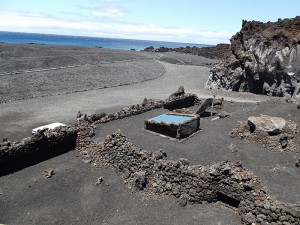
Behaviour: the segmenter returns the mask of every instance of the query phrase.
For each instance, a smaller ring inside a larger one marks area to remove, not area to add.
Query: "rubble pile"
[[[243,224],[300,224],[300,206],[285,203],[274,200],[268,193],[266,189],[254,175],[253,173],[246,169],[239,163],[222,162],[208,166],[190,166],[188,161],[182,158],[177,161],[167,160],[165,152],[157,151],[152,152],[141,149],[130,142],[119,130],[109,136],[101,143],[97,149],[94,148],[90,153],[94,163],[98,165],[106,164],[122,173],[124,180],[130,187],[149,195],[155,195],[153,194],[175,196],[181,206],[185,206],[188,202],[193,203],[207,203],[219,201],[237,209]]]
[[[285,121],[283,118],[266,116],[267,115],[262,115],[258,117],[253,116],[248,118],[248,121],[242,121],[228,134],[232,137],[244,138],[249,140],[265,148],[268,148],[273,150],[288,151],[299,151],[300,144],[298,139],[299,127],[297,123],[289,121]]]

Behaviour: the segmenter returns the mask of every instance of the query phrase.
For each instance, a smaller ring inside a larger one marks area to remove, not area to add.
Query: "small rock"
[[[292,208],[291,208],[289,212],[290,212],[290,214],[294,217],[300,218],[300,206]]]
[[[44,178],[51,178],[54,174],[54,170],[51,168],[44,170],[42,174]]]
[[[167,185],[165,186],[167,190],[171,190],[172,188],[172,184],[169,182],[165,184]]]
[[[152,154],[153,158],[157,160],[165,158],[167,156],[166,153],[161,150],[157,151],[154,151]]]
[[[154,182],[153,184],[152,182],[152,187],[155,188],[159,185],[158,184]]]
[[[300,109],[300,100],[297,104],[297,109]]]
[[[300,157],[295,164],[297,166],[295,167],[300,167]]]
[[[1,148],[0,146],[0,151],[5,151],[9,150],[9,147],[7,146],[2,146]]]
[[[236,144],[235,146],[232,142],[228,147],[228,149],[229,149],[231,153],[238,152],[237,148],[236,150]]]
[[[220,119],[230,117],[231,114],[225,111],[218,113],[219,118],[222,118]]]
[[[145,187],[147,182],[146,175],[146,171],[140,171],[138,172],[137,172],[134,174],[135,186],[136,187],[140,190],[141,190]]]
[[[183,165],[187,165],[188,167],[189,164],[188,159],[184,158],[179,158],[179,160]]]
[[[220,174],[221,173],[217,170],[215,169],[211,169],[213,170],[209,171],[209,174],[213,176],[219,176]]]
[[[92,160],[90,156],[88,155],[84,155],[82,158],[83,162],[86,163],[90,163]]]
[[[179,206],[184,207],[187,205],[187,198],[186,197],[182,197],[177,201],[179,205]]]
[[[77,117],[78,118],[82,117],[82,113],[79,111],[78,110]]]
[[[282,223],[282,225],[292,225],[290,223],[285,221],[285,222]]]
[[[280,172],[280,167],[278,165],[276,166],[272,169],[273,173],[275,173],[279,174]]]
[[[99,177],[97,181],[96,183],[95,181],[95,184],[96,186],[102,183],[103,181],[103,177]]]
[[[281,136],[280,139],[280,143],[282,148],[286,148],[288,144],[288,136],[285,134]]]
[[[263,205],[264,209],[269,210],[271,206],[269,201],[267,200],[265,200]]]
[[[264,214],[260,214],[257,216],[257,220],[260,222],[264,222],[262,221],[266,220],[266,216]]]
[[[255,222],[255,216],[250,212],[249,212],[244,216],[244,220],[248,223],[251,224]]]
[[[123,172],[123,178],[126,179],[127,179],[131,176],[131,172],[128,168],[124,168],[122,172]]]
[[[2,189],[0,187],[0,195],[4,194],[3,193]]]

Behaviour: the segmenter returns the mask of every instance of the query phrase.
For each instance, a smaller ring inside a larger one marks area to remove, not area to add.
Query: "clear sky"
[[[72,35],[138,39],[183,42],[206,44],[229,43],[229,38],[241,29],[242,20],[258,20],[263,22],[272,21],[277,21],[278,18],[291,18],[300,15],[300,0],[253,0],[249,1],[243,0],[0,0],[0,30],[5,31],[9,31]]]

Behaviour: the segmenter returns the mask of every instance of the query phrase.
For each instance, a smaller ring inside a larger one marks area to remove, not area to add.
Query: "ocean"
[[[132,49],[138,50],[142,50],[147,47],[152,46],[156,48],[161,47],[165,47],[174,48],[179,47],[194,46],[198,47],[213,46],[211,45],[200,44],[190,43],[168,42],[158,41],[142,40],[126,39],[110,38],[94,37],[72,36],[66,35],[62,35],[44,34],[30,33],[8,32],[0,31],[0,42],[9,43],[24,43],[54,45],[80,46],[87,47],[92,47],[96,46],[113,49],[131,50]]]

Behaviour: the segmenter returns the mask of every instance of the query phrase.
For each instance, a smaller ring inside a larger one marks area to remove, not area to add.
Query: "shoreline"
[[[168,41],[150,40],[130,39],[122,38],[100,37],[79,36],[75,35],[50,34],[34,33],[15,32],[9,31],[0,31],[0,37],[9,35],[18,35],[23,37],[17,38],[23,40],[27,38],[31,40],[27,42],[10,42],[0,41],[0,43],[17,44],[34,44],[59,46],[78,47],[98,47],[110,49],[121,50],[129,50],[134,49],[138,51],[144,50],[146,48],[150,46],[158,47],[173,47],[171,48],[186,46],[209,47],[215,46],[210,44],[203,44],[191,43]],[[112,42],[116,42],[113,48],[107,46],[110,46],[105,42],[108,40]],[[48,39],[56,38],[57,39],[52,41],[50,45],[48,40],[43,40],[42,37],[46,37],[47,35]],[[64,39],[66,44],[60,43],[59,38]],[[123,47],[119,46],[119,42],[123,42]],[[74,42],[76,38],[77,44],[74,44]],[[124,48],[126,45],[127,42],[128,47]],[[101,45],[101,42],[105,43]],[[31,39],[28,38],[30,36]]]

